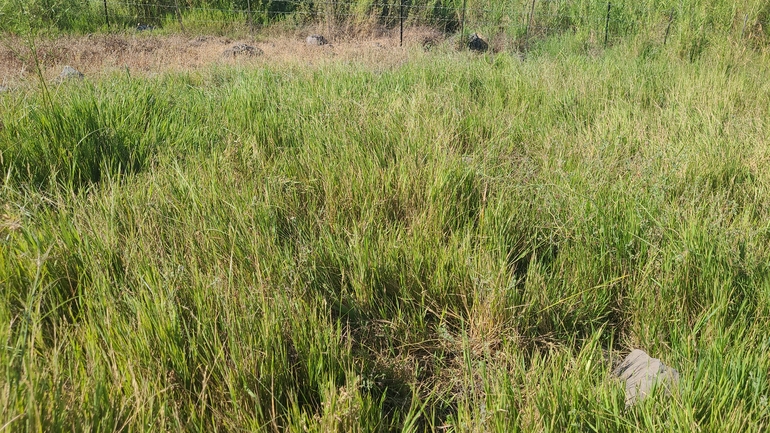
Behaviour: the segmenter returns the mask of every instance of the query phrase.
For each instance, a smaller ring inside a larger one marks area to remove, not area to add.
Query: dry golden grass
[[[65,65],[69,65],[84,73],[88,77],[96,77],[116,71],[128,71],[133,74],[150,74],[171,71],[193,70],[215,64],[240,63],[301,63],[314,64],[330,60],[367,63],[382,68],[392,67],[403,63],[409,56],[409,47],[420,47],[428,41],[441,41],[441,33],[420,28],[405,30],[405,47],[400,47],[397,31],[352,39],[334,38],[331,44],[317,47],[305,46],[303,35],[308,32],[281,35],[266,38],[258,37],[235,39],[219,36],[203,36],[136,34],[125,34],[66,36],[54,39],[35,40],[36,51],[46,79],[50,80],[56,77]],[[20,85],[35,74],[35,64],[28,40],[15,36],[5,35],[0,46],[0,83],[13,86]],[[222,53],[233,45],[245,43],[260,48],[265,54],[256,58],[239,57],[234,59],[222,57]]]

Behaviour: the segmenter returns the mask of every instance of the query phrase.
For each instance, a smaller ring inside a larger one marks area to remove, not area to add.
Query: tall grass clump
[[[761,431],[770,424],[770,327],[770,178],[767,173],[770,86],[764,78],[770,62],[765,51],[734,49],[733,40],[705,45],[700,56],[681,56],[676,45],[654,47],[641,37],[619,40],[602,53],[586,53],[581,42],[562,36],[534,46],[525,61],[514,55],[478,56],[446,50],[409,52],[408,60],[397,67],[333,61],[217,67],[150,78],[115,74],[87,83],[68,83],[52,89],[48,100],[37,90],[0,93],[0,369],[0,425],[14,431],[110,430],[185,431]],[[614,364],[632,348],[642,348],[680,371],[680,385],[626,409],[622,384],[609,377]]]
[[[205,105],[187,105],[176,96],[187,86],[184,79],[169,80],[164,90],[148,86],[144,80],[125,79],[106,89],[99,89],[88,83],[66,83],[21,101],[8,101],[16,110],[13,117],[6,119],[4,128],[0,131],[5,143],[0,168],[5,175],[39,186],[55,180],[73,187],[100,181],[105,172],[137,172],[146,168],[152,161],[158,147],[184,141],[186,146],[205,147],[219,134],[214,132],[201,134],[190,130],[189,123],[194,118],[207,116]]]

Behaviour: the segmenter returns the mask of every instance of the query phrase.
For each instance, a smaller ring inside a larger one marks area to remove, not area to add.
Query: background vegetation
[[[395,27],[399,24],[401,2],[396,0],[107,0],[107,7],[113,29],[135,28],[139,24],[161,26],[172,31],[213,32],[224,33],[267,26],[298,28],[315,23],[324,23],[326,32],[338,36]],[[457,32],[464,17],[468,32],[480,32],[488,37],[504,36],[508,39],[519,39],[540,34],[583,33],[603,34],[607,16],[607,1],[603,0],[496,0],[403,0],[407,25],[430,26],[448,33]],[[770,4],[763,0],[732,2],[721,0],[617,0],[612,2],[608,33],[614,38],[634,36],[654,28],[662,35],[669,25],[681,41],[699,50],[710,43],[739,35],[766,46],[770,35]],[[106,29],[103,0],[0,0],[0,31],[23,33],[31,28],[55,33],[63,31],[92,32]]]
[[[479,57],[444,46],[427,53],[415,47],[408,62],[396,68],[330,61],[315,65],[226,66],[150,78],[119,73],[103,79],[0,92],[0,430],[19,431],[661,431],[763,431],[770,422],[770,224],[768,49],[742,35],[723,2],[683,2],[682,9],[705,12],[708,5],[716,6],[709,30],[693,35],[680,28],[665,47],[655,19],[603,49],[603,41],[588,31],[567,32],[535,40],[525,58],[510,53]],[[609,377],[614,361],[636,346],[680,370],[681,382],[669,398],[660,393],[626,410],[621,384]],[[706,41],[693,52],[691,42],[699,34]],[[649,2],[661,13],[671,5]]]

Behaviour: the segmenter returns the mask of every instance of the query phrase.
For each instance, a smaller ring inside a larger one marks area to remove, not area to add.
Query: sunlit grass
[[[0,424],[11,430],[289,431],[760,431],[769,423],[770,222],[767,54],[713,45],[695,60],[639,36],[601,52],[576,37],[547,40],[523,61],[510,55],[478,56],[441,50],[412,53],[406,64],[386,71],[371,65],[328,62],[314,66],[215,67],[199,72],[146,78],[117,75],[95,82],[74,82],[51,88],[50,103],[35,89],[0,94],[0,294],[0,367]],[[670,397],[658,395],[626,411],[622,386],[609,377],[613,362],[631,347],[643,348],[679,370],[682,384]]]

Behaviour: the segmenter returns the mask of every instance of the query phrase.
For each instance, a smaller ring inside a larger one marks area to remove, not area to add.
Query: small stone
[[[473,51],[480,52],[485,52],[489,49],[488,43],[479,37],[478,34],[474,33],[469,37],[468,44],[468,48]]]
[[[320,35],[311,35],[306,38],[306,45],[311,46],[318,46],[325,45],[328,43],[324,36]]]
[[[679,375],[678,371],[662,363],[660,359],[652,358],[643,351],[638,349],[631,352],[613,372],[613,375],[626,382],[625,397],[626,407],[631,406],[647,397],[655,386],[659,384],[665,387],[665,392],[670,395],[670,389],[678,383],[679,379]]]
[[[192,46],[200,46],[205,43],[208,42],[209,38],[205,36],[199,36],[189,41],[188,44]]]
[[[222,54],[223,57],[232,57],[234,58],[239,56],[254,57],[262,55],[263,53],[262,49],[245,44],[236,45],[229,49],[224,51]]]
[[[63,82],[70,79],[83,79],[84,75],[76,69],[70,66],[64,66],[62,71],[58,78],[58,82]]]

